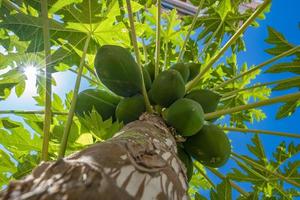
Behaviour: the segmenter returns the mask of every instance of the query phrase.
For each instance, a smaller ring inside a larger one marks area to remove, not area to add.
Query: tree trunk
[[[186,169],[177,156],[176,142],[171,132],[160,117],[149,114],[145,114],[140,117],[140,120],[128,124],[113,138],[104,142],[93,145],[79,152],[62,159],[55,162],[46,162],[41,164],[29,175],[22,180],[11,182],[6,190],[0,193],[0,199],[27,199],[33,200],[37,199],[41,200],[52,199],[63,200],[70,199],[74,200],[78,199],[82,200],[103,199],[112,200],[143,199],[188,199],[187,192],[188,185],[186,175]]]

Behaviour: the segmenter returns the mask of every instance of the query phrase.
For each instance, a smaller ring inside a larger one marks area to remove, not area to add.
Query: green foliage
[[[268,31],[269,35],[265,42],[275,46],[266,50],[266,52],[272,55],[278,55],[291,49],[295,47],[295,45],[291,44],[284,36],[273,28],[268,26]],[[294,54],[296,56],[291,61],[287,62],[276,63],[267,69],[265,73],[292,73],[298,75],[294,78],[299,78],[300,70],[300,47]],[[276,119],[280,119],[289,116],[295,112],[300,105],[299,99],[294,101],[287,102],[280,107],[276,115]],[[294,88],[300,89],[300,83],[298,79],[287,79],[287,81],[278,84],[272,88],[273,91],[284,90],[288,90]]]
[[[232,198],[232,190],[230,182],[231,181],[227,178],[226,178],[219,184],[217,186],[215,190],[211,190],[210,195],[210,199],[213,200],[231,200]]]
[[[87,134],[91,134],[95,140],[94,142],[92,139],[91,143],[93,143],[96,141],[101,141],[106,140],[110,138],[122,128],[122,123],[114,122],[113,123],[111,118],[104,121],[101,116],[94,108],[90,114],[80,118],[81,123],[84,129],[83,133],[85,133],[82,138],[78,138],[80,142],[80,140],[86,141],[92,138]]]
[[[233,168],[232,172],[228,174],[228,178],[241,182],[249,182],[254,185],[253,190],[253,195],[258,196],[262,195],[262,198],[269,198],[273,197],[277,199],[291,199],[300,195],[299,191],[297,191],[293,188],[285,187],[285,184],[274,175],[264,170],[260,170],[254,167],[249,163],[245,163],[241,161],[237,161],[239,168]],[[297,169],[300,165],[299,161],[297,159],[289,160],[292,157],[296,155],[300,152],[300,145],[295,145],[291,143],[287,145],[284,141],[279,145],[273,153],[273,158],[269,160],[266,156],[265,150],[261,141],[258,135],[255,135],[252,139],[252,145],[247,145],[250,152],[251,152],[251,156],[243,156],[248,159],[257,163],[269,170],[280,174],[286,177],[291,180],[295,180],[299,179],[300,175]]]

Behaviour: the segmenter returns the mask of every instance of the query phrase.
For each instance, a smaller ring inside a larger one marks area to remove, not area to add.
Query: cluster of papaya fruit
[[[155,66],[151,63],[144,66],[141,73],[140,68],[129,51],[123,47],[111,45],[104,45],[97,52],[94,63],[97,74],[101,81],[113,94],[103,90],[95,89],[89,89],[82,92],[78,95],[77,103],[75,111],[77,115],[81,116],[89,112],[94,108],[102,117],[105,120],[111,117],[115,120],[121,121],[126,124],[138,119],[140,115],[146,111],[146,107],[142,91],[143,80],[152,106],[159,107],[162,115],[167,124],[176,129],[176,133],[185,138],[185,142],[178,144],[178,155],[185,165],[187,169],[189,179],[193,173],[193,168],[192,157],[208,167],[220,167],[228,160],[231,150],[231,145],[225,133],[217,126],[209,122],[204,120],[204,114],[215,111],[222,96],[212,91],[204,89],[195,89],[190,92],[186,93],[185,88],[185,84],[196,76],[200,70],[200,64],[192,63],[179,63],[175,64],[168,69],[161,72],[155,77]]]

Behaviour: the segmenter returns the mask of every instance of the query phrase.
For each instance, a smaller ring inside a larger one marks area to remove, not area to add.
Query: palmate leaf
[[[227,178],[221,182],[221,183],[217,185],[216,190],[211,190],[210,195],[210,199],[213,200],[231,200],[232,198],[232,190],[230,182],[231,181]]]
[[[16,170],[16,166],[12,161],[9,155],[3,150],[1,146],[0,147],[0,158],[1,162],[0,169],[0,191],[2,187],[2,186],[6,185],[10,179],[10,174],[15,172]]]
[[[243,162],[237,161],[237,163],[240,168],[233,168],[233,172],[229,173],[228,177],[234,180],[239,181],[251,182],[254,185],[252,194],[256,196],[262,195],[262,198],[266,198],[287,199],[292,199],[300,194],[295,188],[291,187],[286,187],[285,182],[272,174],[264,170],[260,170],[253,166],[249,163],[245,161]],[[264,149],[257,134],[252,139],[253,144],[247,147],[255,158],[244,156],[244,157],[257,163],[262,166],[268,170],[278,173],[285,177],[287,177],[291,180],[299,181],[299,173],[298,171],[300,162],[298,160],[287,162],[286,161],[292,157],[297,155],[300,151],[300,145],[296,146],[291,142],[288,146],[283,142],[278,146],[273,154],[274,159],[269,161],[264,154]]]
[[[87,133],[88,132],[91,133],[96,140],[97,141],[101,141],[106,140],[110,138],[122,128],[123,124],[118,122],[112,122],[112,118],[111,118],[107,120],[103,121],[101,115],[97,113],[97,112],[94,108],[91,113],[79,118],[82,125],[85,129]]]
[[[17,157],[20,155],[28,153],[30,151],[35,151],[39,152],[41,150],[41,146],[42,142],[41,138],[35,135],[31,135],[28,130],[27,130],[23,127],[15,127],[17,128],[12,128],[8,130],[2,130],[0,128],[0,144],[2,144],[5,148],[11,152]]]
[[[300,59],[299,61],[295,60],[296,61],[288,62],[287,62],[275,64],[268,68],[265,72],[268,73],[277,73],[286,72],[290,72],[298,74],[300,74]]]
[[[202,30],[198,36],[197,41],[202,40],[204,45],[208,45],[205,53],[213,55],[219,47],[224,38],[225,34],[233,35],[242,23],[250,16],[252,12],[250,9],[243,13],[239,12],[239,8],[244,1],[233,1],[223,0],[221,1],[213,1],[205,2],[206,6],[205,5],[206,10],[204,10],[202,16],[198,20],[195,28],[201,27],[201,31]],[[245,45],[241,37],[237,41],[233,46],[234,49],[238,51],[245,49]],[[187,18],[186,20],[189,24],[191,19]]]
[[[226,58],[226,63],[221,63],[212,71],[211,75],[207,75],[206,79],[207,80],[200,84],[205,88],[214,87],[228,79],[234,77],[238,74],[245,72],[254,67],[252,66],[249,68],[245,62],[240,68],[237,63],[237,57],[235,53],[229,57]],[[264,100],[268,98],[271,94],[271,90],[267,87],[262,87],[235,93],[231,98],[225,99],[221,102],[223,103],[218,106],[218,110],[234,107],[240,105],[244,105],[248,104],[251,100],[257,101]],[[244,122],[251,122],[260,121],[266,118],[265,113],[260,109],[252,109],[236,113],[230,114],[230,124],[237,127],[246,127]],[[233,92],[239,89],[244,88],[252,82],[260,74],[260,70],[257,70],[244,76],[240,79],[231,84],[226,85],[226,86],[219,89],[218,92],[222,94],[226,94],[228,92]],[[225,76],[227,79],[224,79]]]
[[[42,51],[43,49],[43,42],[42,31],[43,23],[41,18],[28,15],[21,13],[17,13],[5,17],[0,24],[0,28],[4,28],[13,32],[19,37],[21,41],[31,41],[28,47],[27,48],[27,52],[33,52]],[[52,31],[51,33],[51,37],[55,38],[55,35],[57,31],[66,31],[64,27],[60,24],[54,20],[50,20],[49,23]]]
[[[197,191],[201,188],[205,190],[208,190],[212,188],[212,187],[206,178],[201,174],[199,170],[206,174],[206,170],[204,166],[197,161],[195,159],[193,162],[194,167],[193,174],[192,178],[189,183],[189,188],[188,192],[190,196],[191,197],[197,199]]]
[[[296,46],[287,41],[285,37],[279,32],[277,31],[273,28],[269,26],[268,29],[268,37],[265,41],[270,44],[275,46],[272,48],[266,49],[265,51],[270,54],[273,55],[278,55],[290,49]],[[300,57],[300,51],[298,50],[299,51],[295,54],[299,57]]]
[[[269,54],[278,55],[296,46],[291,44],[281,33],[270,27],[268,27],[269,36],[266,40],[267,43],[274,45],[274,47],[266,50]],[[270,67],[264,73],[281,73],[288,72],[299,75],[300,73],[300,49],[293,54],[297,57],[288,62],[283,62],[275,64]],[[293,114],[297,109],[300,105],[300,100],[296,100],[287,102],[279,108],[276,115],[276,119],[281,119],[289,116]],[[284,82],[276,85],[271,89],[274,91],[284,90],[288,90],[294,88],[300,89],[300,82],[296,79],[290,78]]]

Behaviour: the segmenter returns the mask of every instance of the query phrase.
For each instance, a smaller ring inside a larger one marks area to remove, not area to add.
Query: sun
[[[27,80],[26,81],[26,89],[25,93],[32,94],[36,92],[36,83],[38,72],[38,70],[36,66],[29,64],[24,67],[24,75],[25,75]]]
[[[33,66],[33,65],[29,65],[25,67],[24,72],[24,73],[27,78],[27,80],[31,81],[29,80],[31,79],[36,79],[37,71],[36,67]]]

